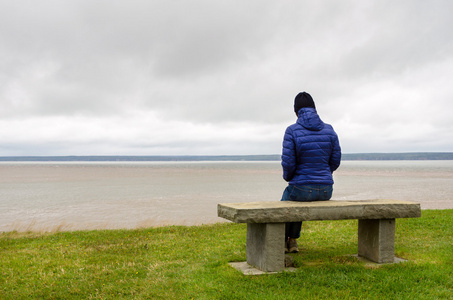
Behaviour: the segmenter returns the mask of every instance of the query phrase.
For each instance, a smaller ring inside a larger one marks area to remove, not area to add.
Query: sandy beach
[[[0,164],[0,231],[44,231],[134,228],[169,225],[198,225],[226,221],[217,217],[217,204],[231,202],[278,201],[286,184],[281,178],[279,162],[248,163],[244,162],[201,163],[92,163]],[[333,201],[347,200],[390,199],[413,201],[421,204],[422,209],[453,209],[453,161],[441,162],[397,162],[344,162],[334,176],[335,181]]]

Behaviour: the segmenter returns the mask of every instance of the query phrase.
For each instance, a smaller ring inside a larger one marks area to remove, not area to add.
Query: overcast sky
[[[312,94],[322,120],[332,125],[338,134],[343,153],[377,152],[453,151],[453,0],[289,1],[236,0],[220,1],[146,0],[140,1],[0,0],[0,156],[31,155],[181,155],[280,154],[284,129],[296,121],[293,109],[294,96],[302,90]]]

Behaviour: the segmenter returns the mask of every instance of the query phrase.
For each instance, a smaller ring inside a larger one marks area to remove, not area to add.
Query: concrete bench
[[[237,223],[247,223],[247,241],[246,248],[248,264],[264,272],[281,272],[285,267],[284,239],[285,233],[285,222],[290,222],[320,220],[333,220],[358,219],[358,255],[376,263],[392,263],[396,260],[394,254],[395,218],[413,218],[421,216],[420,204],[408,201],[386,200],[339,201],[324,201],[305,202],[283,201],[239,203],[230,203],[218,204],[218,216]]]

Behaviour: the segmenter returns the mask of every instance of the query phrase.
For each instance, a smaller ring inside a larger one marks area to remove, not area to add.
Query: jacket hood
[[[315,108],[307,107],[303,108],[301,108],[298,112],[298,118],[297,123],[301,125],[305,128],[312,131],[319,131],[323,129],[324,127],[324,123],[320,118]]]

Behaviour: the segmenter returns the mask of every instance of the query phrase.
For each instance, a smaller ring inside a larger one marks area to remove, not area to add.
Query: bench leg
[[[358,255],[377,263],[394,263],[394,257],[395,223],[395,219],[369,219],[367,220],[359,220],[358,229]]]
[[[246,247],[247,257],[247,263],[265,272],[277,272],[282,271],[285,267],[284,241],[285,231],[285,223],[247,223],[247,243]]]

